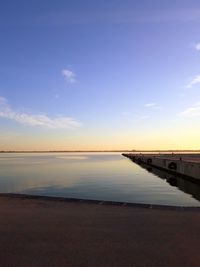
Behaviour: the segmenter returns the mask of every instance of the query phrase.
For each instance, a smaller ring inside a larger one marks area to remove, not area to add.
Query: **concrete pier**
[[[200,181],[200,154],[172,154],[174,153],[168,154],[141,154],[127,153],[121,154],[126,157],[139,164],[143,163],[148,165],[151,166],[165,170],[171,173],[177,174]]]

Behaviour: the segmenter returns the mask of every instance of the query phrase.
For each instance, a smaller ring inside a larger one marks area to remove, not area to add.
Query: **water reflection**
[[[33,153],[26,153],[22,154],[4,154],[0,155],[0,192],[8,193],[9,192],[33,194],[40,195],[69,197],[106,200],[143,203],[154,204],[189,206],[200,206],[200,202],[189,195],[166,183],[166,178],[162,179],[158,179],[154,174],[149,172],[117,153]],[[180,187],[184,186],[183,181]]]
[[[178,188],[182,191],[192,196],[196,199],[200,201],[200,184],[198,181],[187,179],[177,175],[170,174],[162,170],[152,167],[146,166],[148,165],[139,165],[147,170],[147,171],[152,173],[164,180],[169,184]]]

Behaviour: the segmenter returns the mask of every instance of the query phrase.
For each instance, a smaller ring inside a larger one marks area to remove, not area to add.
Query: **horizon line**
[[[91,152],[200,152],[200,149],[141,149],[143,150],[139,149],[111,149],[107,150],[0,150],[0,153],[70,153]]]

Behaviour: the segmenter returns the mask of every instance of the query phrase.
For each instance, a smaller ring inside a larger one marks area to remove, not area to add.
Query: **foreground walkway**
[[[56,200],[34,199],[23,199],[12,197],[0,196],[0,266],[7,267],[63,267],[67,266],[74,267],[110,267],[114,266],[125,267],[135,267],[140,266],[151,267],[162,266],[171,267],[175,266],[194,267],[200,266],[200,211],[189,211],[153,209],[121,206],[66,202],[61,202]]]

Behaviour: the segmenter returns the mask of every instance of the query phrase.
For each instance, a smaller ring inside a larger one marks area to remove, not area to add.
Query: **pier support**
[[[193,178],[200,181],[200,154],[140,154],[124,153],[126,154],[121,154],[124,156],[139,164],[145,163],[145,164],[165,170],[173,173],[182,175],[184,176]]]

